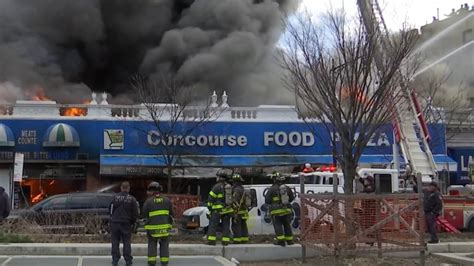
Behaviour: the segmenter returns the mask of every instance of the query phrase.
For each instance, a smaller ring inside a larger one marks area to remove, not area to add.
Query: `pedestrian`
[[[419,192],[418,188],[418,184],[417,177],[413,175],[412,174],[412,179],[413,191],[414,193],[418,193]]]
[[[265,203],[270,206],[270,212],[276,236],[274,244],[282,246],[294,244],[292,228],[291,227],[291,222],[293,210],[291,204],[295,198],[294,194],[290,188],[285,183],[286,178],[275,171],[271,176],[274,184],[269,188],[265,195]]]
[[[361,225],[363,229],[367,229],[371,227],[375,224],[376,218],[376,209],[377,205],[375,200],[370,198],[366,198],[361,200],[362,215],[361,219]],[[359,179],[363,186],[363,193],[369,194],[373,194],[376,190],[375,185],[375,181],[373,177],[368,175],[364,178]],[[373,239],[375,236],[372,232],[367,235],[368,241],[365,243],[372,246],[374,243]]]
[[[139,204],[133,196],[129,194],[130,190],[130,182],[122,182],[121,187],[120,185],[121,192],[115,196],[110,206],[111,224],[111,229],[112,246],[111,250],[112,260],[112,265],[117,266],[121,257],[120,250],[120,242],[123,242],[123,256],[127,266],[131,266],[133,258],[131,254],[131,238],[134,227],[139,217]]]
[[[240,174],[233,174],[232,179],[232,190],[233,208],[234,214],[232,218],[232,222],[233,244],[246,244],[249,240],[249,235],[248,230],[247,221],[249,217],[249,208],[251,204],[249,204],[250,196],[244,188],[242,182],[244,181]]]
[[[0,186],[0,222],[7,218],[9,216],[11,208],[11,204],[9,196],[5,191],[5,188]]]
[[[169,248],[169,233],[172,228],[173,222],[173,209],[172,202],[166,197],[160,196],[160,185],[156,182],[151,182],[146,189],[150,197],[145,202],[143,207],[142,216],[146,220],[145,229],[147,231],[148,247],[148,265],[152,266],[156,265],[157,259],[157,246],[159,242],[160,256],[160,262],[162,266],[168,265],[170,259]]]
[[[439,243],[439,239],[437,235],[437,230],[436,225],[437,217],[441,214],[443,207],[442,198],[439,192],[439,188],[437,182],[431,182],[428,186],[427,190],[424,195],[424,210],[427,228],[430,235],[430,241],[427,243]]]
[[[232,176],[224,171],[219,171],[217,174],[217,182],[210,191],[208,201],[208,207],[210,212],[210,216],[207,237],[207,245],[216,245],[217,239],[217,229],[220,223],[222,226],[222,245],[227,246],[230,242],[230,231],[231,219],[233,214],[232,203],[232,185],[226,180]]]

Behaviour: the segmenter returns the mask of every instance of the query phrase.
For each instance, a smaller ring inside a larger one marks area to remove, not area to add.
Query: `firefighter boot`
[[[275,239],[273,243],[275,245],[276,245],[280,246],[285,247],[286,245],[285,241]]]

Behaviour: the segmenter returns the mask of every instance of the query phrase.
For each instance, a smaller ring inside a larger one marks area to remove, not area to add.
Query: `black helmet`
[[[148,191],[160,191],[160,184],[157,182],[152,182],[148,185],[147,190]]]
[[[287,179],[279,173],[280,172],[274,171],[270,176],[273,180],[278,181],[284,181]]]
[[[234,173],[232,176],[232,181],[239,181],[243,182],[244,180],[240,174],[238,173]]]
[[[232,172],[229,171],[231,170],[225,169],[221,169],[217,171],[216,176],[223,179],[228,179],[232,177]]]

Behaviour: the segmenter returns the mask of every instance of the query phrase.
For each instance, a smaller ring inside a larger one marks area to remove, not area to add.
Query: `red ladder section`
[[[445,231],[449,233],[457,234],[461,234],[461,232],[446,220],[444,217],[440,216],[439,216],[436,221],[438,226],[439,226]]]

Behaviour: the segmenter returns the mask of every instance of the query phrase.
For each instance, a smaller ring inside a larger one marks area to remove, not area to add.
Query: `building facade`
[[[252,177],[252,171],[276,166],[297,167],[309,162],[315,165],[333,165],[331,137],[322,123],[314,122],[310,126],[299,118],[292,106],[263,106],[252,108],[226,108],[214,119],[201,123],[190,131],[195,124],[194,120],[182,122],[170,136],[163,137],[153,121],[147,119],[148,114],[143,105],[121,106],[104,104],[78,105],[60,105],[53,102],[20,101],[13,105],[3,107],[0,118],[0,185],[11,187],[13,192],[33,203],[43,196],[74,191],[93,191],[124,180],[131,180],[137,183],[146,183],[152,180],[162,181],[167,163],[165,150],[173,152],[172,164],[176,170],[175,178],[195,178],[196,182],[202,178],[214,177],[215,171],[220,168],[238,168]],[[372,137],[360,161],[361,167],[389,167],[393,159],[392,153],[393,135],[391,125],[387,125]],[[445,133],[444,124],[430,125],[431,134],[435,140],[432,148],[440,170],[454,169],[457,165],[446,156]],[[24,154],[24,169],[20,188],[12,186],[15,158],[18,153]],[[68,116],[71,108],[81,109],[82,116]],[[192,114],[199,116],[199,107]],[[163,116],[163,127],[168,122]],[[192,193],[199,193],[193,188]]]

